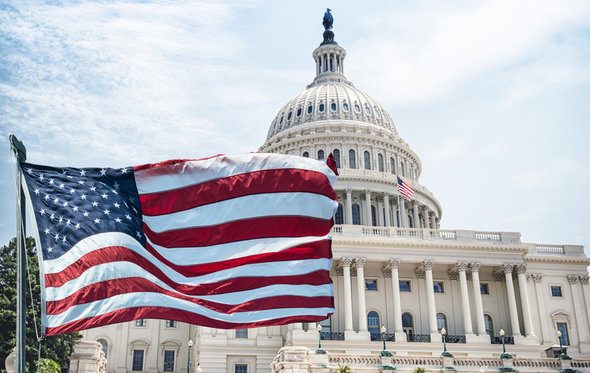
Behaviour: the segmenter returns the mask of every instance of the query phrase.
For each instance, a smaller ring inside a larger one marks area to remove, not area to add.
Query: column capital
[[[423,268],[419,267],[420,268],[416,268],[415,271],[416,277],[419,279],[424,279],[425,277],[425,272]]]
[[[389,277],[390,277],[392,273],[391,268],[391,267],[387,265],[383,267],[381,269],[384,276]]]
[[[568,282],[571,284],[575,284],[578,280],[578,276],[574,275],[567,275]]]
[[[513,264],[504,264],[500,266],[500,270],[505,274],[510,274],[513,272],[514,266]]]
[[[525,264],[519,264],[515,266],[515,271],[516,269],[517,274],[525,274],[527,269],[527,265]]]
[[[341,266],[337,266],[334,271],[335,271],[336,275],[338,276],[342,276],[343,274],[343,267]]]
[[[348,257],[344,257],[340,259],[340,265],[343,267],[350,267],[352,263],[353,259],[354,258]]]
[[[346,193],[352,193],[352,188],[348,187],[345,189]]]
[[[422,266],[424,270],[432,270],[434,262],[431,260],[425,260],[422,262]]]
[[[371,193],[369,189],[364,189],[364,193],[367,195],[370,195]]]
[[[363,267],[366,263],[366,258],[355,258],[354,260],[355,266],[356,268]]]
[[[456,271],[450,270],[447,272],[450,280],[458,280],[459,276],[458,272]]]
[[[399,268],[400,264],[400,260],[396,258],[392,259],[389,259],[388,262],[388,266],[391,268]]]
[[[533,275],[532,273],[532,278],[535,283],[539,283],[541,282],[543,278],[543,274],[541,273],[534,273]]]
[[[470,268],[471,272],[479,272],[481,265],[479,262],[473,262],[471,263],[470,264]]]
[[[578,276],[579,279],[581,284],[584,285],[588,285],[589,283],[590,276],[584,275]]]
[[[457,262],[456,265],[458,272],[466,272],[469,266],[469,263],[467,262]]]

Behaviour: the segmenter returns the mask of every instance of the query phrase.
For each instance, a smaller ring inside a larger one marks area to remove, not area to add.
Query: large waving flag
[[[218,328],[241,328],[323,320],[334,312],[332,283],[329,274],[332,256],[330,231],[337,206],[333,185],[337,178],[324,163],[312,159],[274,154],[253,153],[239,156],[219,156],[198,160],[176,160],[127,168],[58,168],[21,163],[38,231],[41,270],[43,311],[42,320],[46,336],[143,318],[169,319]]]

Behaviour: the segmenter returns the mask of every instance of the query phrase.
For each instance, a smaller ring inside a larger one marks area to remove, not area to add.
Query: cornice
[[[590,258],[579,257],[557,256],[558,255],[552,256],[525,255],[524,260],[530,263],[556,263],[575,264],[579,264],[589,266],[590,264]]]

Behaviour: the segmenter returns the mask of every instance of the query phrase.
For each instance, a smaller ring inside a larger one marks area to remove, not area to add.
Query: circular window
[[[321,103],[319,106],[319,112],[324,112],[325,108],[325,104]]]
[[[343,109],[346,113],[347,112],[349,111],[349,107],[348,103],[344,102],[346,103],[343,103]]]
[[[357,104],[355,104],[354,107],[354,109],[356,113],[360,113],[361,110],[359,105]]]
[[[302,109],[300,108],[297,109],[297,115],[296,113],[297,117],[301,116],[302,112]]]
[[[310,105],[307,107],[307,113],[310,114],[313,112],[313,107],[314,106]]]
[[[287,120],[290,120],[292,117],[292,112],[289,112],[288,115]]]
[[[332,112],[336,112],[337,110],[337,104],[334,102],[332,102],[330,106],[330,108]]]

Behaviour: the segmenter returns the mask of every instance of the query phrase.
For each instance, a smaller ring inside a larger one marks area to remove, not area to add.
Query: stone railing
[[[335,236],[358,237],[383,237],[397,239],[440,240],[492,242],[504,244],[507,243],[521,243],[520,238],[520,233],[514,232],[489,232],[466,230],[439,230],[415,228],[384,227],[356,225],[335,225],[332,232]]]
[[[528,249],[529,254],[536,255],[544,255],[567,256],[576,256],[585,257],[584,246],[580,245],[561,245],[539,244],[534,244]]]

